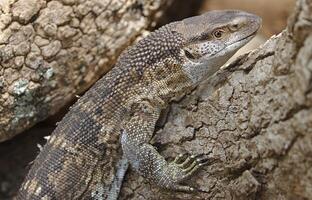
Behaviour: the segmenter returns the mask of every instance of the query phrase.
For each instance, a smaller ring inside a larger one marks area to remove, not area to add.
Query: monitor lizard
[[[59,199],[117,199],[120,188],[129,163],[134,170],[151,182],[162,188],[187,192],[191,192],[196,189],[182,182],[205,164],[206,160],[203,156],[178,156],[173,162],[167,162],[149,142],[153,135],[156,122],[162,110],[167,107],[172,99],[185,94],[217,71],[235,52],[254,37],[261,24],[261,19],[257,16],[246,12],[235,10],[222,10],[209,12],[165,25],[123,52],[120,56],[114,68],[92,86],[71,108],[57,126],[32,166],[22,185],[16,198],[20,200]]]

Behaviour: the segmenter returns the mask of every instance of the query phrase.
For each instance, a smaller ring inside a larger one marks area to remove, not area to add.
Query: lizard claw
[[[199,191],[195,188],[187,185],[179,184],[182,182],[187,179],[191,176],[197,171],[205,165],[208,164],[208,158],[203,154],[198,155],[180,154],[173,161],[169,163],[168,168],[169,166],[168,172],[170,172],[169,178],[171,183],[169,184],[171,188],[179,191],[188,192],[194,192]]]
[[[178,164],[182,161],[183,157],[187,154],[180,154],[176,157],[175,158],[171,163],[174,164],[172,163]]]
[[[197,155],[179,154],[169,165],[175,169],[175,170],[179,175],[179,180],[176,182],[180,182],[188,178],[194,174],[200,168],[208,163],[208,159],[202,156],[204,156],[203,154]],[[188,190],[191,190],[189,187]]]

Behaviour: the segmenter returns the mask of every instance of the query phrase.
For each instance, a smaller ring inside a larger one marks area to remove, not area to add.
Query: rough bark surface
[[[149,1],[132,0],[21,0],[5,0],[0,2],[0,141],[6,140],[53,114],[73,99],[75,95],[84,91],[102,75],[110,69],[121,51],[149,26],[159,16],[162,9],[169,1],[161,0]]]
[[[241,57],[205,84],[197,89],[193,94],[172,105],[171,111],[166,123],[157,133],[155,137],[155,143],[162,155],[171,159],[180,153],[188,152],[192,154],[207,154],[213,161],[195,176],[188,184],[192,184],[206,192],[202,192],[191,194],[164,191],[149,184],[130,169],[123,186],[121,199],[252,199],[311,199],[312,195],[312,0],[298,0],[295,12],[289,21],[287,29],[277,36],[273,37],[262,46],[249,54]]]

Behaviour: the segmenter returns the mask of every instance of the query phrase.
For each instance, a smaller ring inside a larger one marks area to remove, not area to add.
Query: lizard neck
[[[181,96],[188,92],[189,90],[193,88],[194,84],[192,80],[185,72],[181,63],[178,59],[174,58],[167,58],[162,62],[158,63],[157,67],[146,70],[141,82],[139,85],[140,88],[143,88],[142,95],[151,99],[157,98],[162,100],[167,105],[171,100]]]

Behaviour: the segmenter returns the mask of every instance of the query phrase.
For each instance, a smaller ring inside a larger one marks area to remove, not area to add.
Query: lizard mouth
[[[255,31],[243,38],[242,38],[239,40],[235,42],[234,42],[231,44],[229,46],[238,42],[240,42],[246,40],[252,39],[257,33],[257,30]]]
[[[257,33],[257,30],[248,35],[238,40],[231,43],[225,47],[214,54],[211,56],[214,56],[220,54],[220,52],[224,51],[226,49],[237,46],[242,46],[252,39]],[[239,49],[238,47],[237,50]]]

